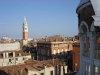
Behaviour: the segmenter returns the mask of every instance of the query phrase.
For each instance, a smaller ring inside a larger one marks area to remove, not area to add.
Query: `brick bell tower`
[[[23,28],[23,40],[28,40],[28,23],[27,25],[26,17],[24,17]]]
[[[22,30],[22,37],[21,48],[26,45],[28,44],[28,25],[26,19],[26,17],[24,17],[24,20]]]

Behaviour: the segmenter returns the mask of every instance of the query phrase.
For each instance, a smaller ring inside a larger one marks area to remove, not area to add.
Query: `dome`
[[[89,2],[91,0],[81,0],[78,6],[78,8],[85,3]]]

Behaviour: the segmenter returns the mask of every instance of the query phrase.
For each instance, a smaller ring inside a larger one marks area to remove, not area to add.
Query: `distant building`
[[[20,50],[20,42],[18,41],[16,41],[6,36],[3,36],[1,40],[0,41],[0,51],[4,51],[9,50],[7,51],[12,50]]]
[[[45,39],[41,39],[41,41],[37,43],[37,59],[43,61],[41,60],[46,60],[54,58],[58,58],[62,60],[68,64],[68,69],[72,71],[78,71],[80,68],[80,57],[79,59],[80,53],[80,44],[79,40],[74,40],[73,37],[69,38],[71,37],[67,38],[64,38],[57,36],[56,37],[54,36],[50,37],[46,37]]]
[[[78,15],[78,27],[79,31],[80,45],[80,69],[78,73],[76,74],[79,75],[100,75],[100,38],[99,40],[100,36],[100,0],[81,0],[79,5],[76,10],[76,11]]]
[[[12,39],[4,35],[1,39],[1,40],[6,41],[11,41]]]
[[[14,75],[12,74],[19,75],[63,75],[67,73],[67,65],[64,64],[64,62],[58,59],[54,59],[54,65],[52,60],[39,61],[31,60],[26,60],[24,64],[13,65],[0,67],[0,74],[5,75],[3,74],[8,75]]]

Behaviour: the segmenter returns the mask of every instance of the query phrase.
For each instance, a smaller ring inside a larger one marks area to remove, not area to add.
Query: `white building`
[[[0,51],[13,50],[19,50],[20,48],[20,43],[18,42],[12,42],[2,41],[4,42],[0,42]]]
[[[76,11],[78,15],[78,22],[79,20],[78,27],[79,31],[80,45],[80,71],[76,74],[79,75],[100,75],[100,43],[99,39],[100,35],[100,0],[81,0],[81,1]]]
[[[14,51],[4,51],[0,52],[0,66],[8,66],[12,65],[23,64],[25,60],[31,59],[31,57],[30,53],[25,53],[21,50],[16,51],[18,50]]]

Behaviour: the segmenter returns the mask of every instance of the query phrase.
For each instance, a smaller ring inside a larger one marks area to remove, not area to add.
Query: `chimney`
[[[45,70],[46,67],[46,66],[47,65],[43,64]]]
[[[44,75],[48,75],[45,73],[47,73],[46,68],[47,67],[46,64],[43,64],[44,68]]]

